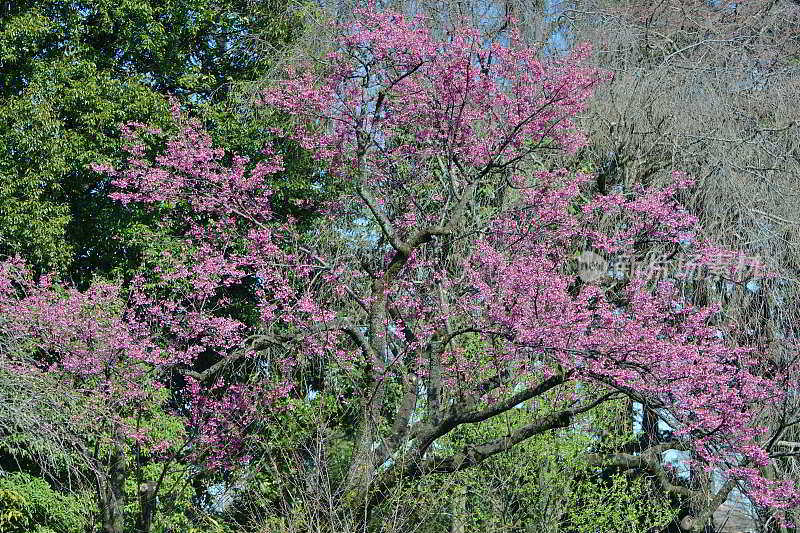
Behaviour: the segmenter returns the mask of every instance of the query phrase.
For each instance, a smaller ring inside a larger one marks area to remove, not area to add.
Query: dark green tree
[[[166,95],[177,98],[182,106],[205,118],[220,145],[257,160],[270,117],[242,117],[242,108],[233,97],[243,83],[261,78],[273,59],[302,29],[302,9],[289,6],[284,0],[253,2],[249,0],[94,0],[72,1],[24,0],[0,3],[0,255],[22,255],[40,270],[58,270],[85,284],[95,273],[124,274],[138,262],[142,249],[154,243],[145,216],[107,200],[107,181],[87,168],[92,162],[120,163],[121,153],[120,125],[132,121],[168,127],[170,123]],[[309,184],[289,180],[277,198],[305,193]]]

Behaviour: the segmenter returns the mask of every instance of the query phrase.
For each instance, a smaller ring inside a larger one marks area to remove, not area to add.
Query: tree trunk
[[[124,485],[127,475],[126,457],[123,439],[119,432],[115,432],[113,445],[109,462],[108,476],[99,482],[100,505],[103,524],[103,532],[108,533],[124,533]]]
[[[150,533],[152,526],[152,519],[154,514],[156,503],[156,483],[152,481],[140,484],[139,489],[140,511],[137,517],[137,521],[135,529],[137,533]]]
[[[453,487],[453,493],[451,503],[451,520],[450,533],[465,533],[466,503],[466,488],[462,485],[458,484]]]

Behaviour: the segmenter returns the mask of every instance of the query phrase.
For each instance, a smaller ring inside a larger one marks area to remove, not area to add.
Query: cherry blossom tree
[[[48,275],[35,281],[30,271],[19,259],[0,263],[0,336],[3,345],[0,354],[0,379],[7,390],[8,405],[0,415],[4,431],[34,436],[30,452],[46,476],[57,479],[66,462],[76,488],[88,480],[95,488],[102,526],[108,533],[121,533],[124,529],[124,483],[141,465],[131,463],[131,450],[136,450],[138,456],[150,456],[153,463],[167,465],[182,441],[164,439],[161,428],[151,422],[163,414],[166,397],[161,370],[166,362],[159,347],[150,340],[150,330],[125,310],[119,287],[111,284],[96,284],[82,292],[58,283]],[[143,504],[137,524],[149,522],[148,506]]]
[[[587,460],[651,473],[667,492],[694,498],[695,494],[661,463],[663,452],[692,449],[700,466],[722,470],[726,481],[699,513],[682,521],[683,529],[698,532],[735,486],[778,511],[800,503],[800,495],[792,484],[764,478],[760,472],[785,426],[794,423],[790,411],[792,363],[775,370],[759,347],[736,342],[717,306],[695,306],[683,300],[675,279],[656,282],[644,271],[616,284],[585,282],[577,274],[576,255],[587,249],[607,257],[637,256],[647,246],[705,265],[723,263],[733,276],[739,256],[703,240],[696,218],[680,207],[679,198],[694,182],[678,172],[667,186],[592,193],[593,175],[542,166],[540,155],[547,151],[575,152],[586,142],[572,120],[585,109],[593,88],[610,76],[585,65],[590,49],[582,46],[566,56],[543,60],[515,34],[492,40],[466,24],[435,38],[423,18],[365,9],[342,27],[335,49],[321,61],[293,65],[285,79],[262,92],[263,103],[290,117],[286,127],[270,132],[272,139],[294,141],[317,156],[321,180],[334,180],[344,192],[329,203],[305,206],[324,215],[309,234],[274,216],[267,182],[283,170],[279,141],[266,143],[266,160],[252,167],[245,158],[216,149],[199,124],[173,110],[181,129],[153,159],[150,142],[164,134],[139,123],[127,126],[130,158],[126,168],[95,167],[113,177],[118,201],[150,206],[178,237],[176,246],[150,272],[131,280],[125,324],[112,330],[137,332],[145,342],[131,356],[147,365],[182,374],[188,427],[200,444],[192,452],[210,468],[226,470],[249,462],[254,427],[287,407],[286,398],[304,396],[302,375],[314,371],[317,385],[359,413],[358,430],[346,477],[343,503],[364,510],[366,518],[399,484],[434,474],[455,473],[507,451],[530,437],[576,426],[584,414],[624,396],[659,410],[672,427],[667,438],[635,453],[624,450],[604,455],[587,452]],[[479,423],[545,397],[554,400],[502,436],[444,453],[435,443],[460,426]],[[784,414],[784,427],[762,423],[776,409]],[[255,309],[247,318],[239,312],[242,297]]]

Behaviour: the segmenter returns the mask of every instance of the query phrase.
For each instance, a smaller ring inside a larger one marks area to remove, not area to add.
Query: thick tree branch
[[[539,418],[533,422],[515,430],[508,435],[480,445],[466,447],[460,452],[445,458],[435,457],[425,461],[418,472],[419,476],[435,473],[450,473],[460,471],[479,464],[490,457],[509,450],[516,445],[535,435],[541,434],[549,430],[568,427],[574,416],[586,412],[615,397],[617,392],[604,395],[585,405],[558,411]]]
[[[475,399],[471,398],[457,402],[450,406],[447,417],[437,423],[420,424],[412,436],[418,441],[417,449],[420,455],[424,454],[434,441],[446,434],[459,425],[469,423],[477,423],[502,413],[529,399],[539,396],[565,382],[568,378],[568,374],[553,376],[536,386],[522,391],[503,401],[497,403],[479,411],[470,411],[474,405]]]
[[[479,411],[461,412],[454,416],[457,424],[472,423],[477,423],[483,421],[507,411],[526,401],[541,395],[568,381],[574,373],[570,372],[554,375],[536,386],[523,390],[507,399],[502,401],[495,402],[485,409]],[[458,410],[464,404],[455,404],[453,410]]]
[[[672,443],[665,443],[653,446],[642,453],[637,455],[626,453],[600,454],[588,454],[585,458],[589,464],[601,466],[613,466],[625,469],[637,469],[649,472],[656,477],[665,492],[686,498],[696,498],[700,496],[699,492],[683,486],[674,484],[663,467],[661,455],[664,451],[673,450],[685,451],[688,447],[685,443],[676,442]]]

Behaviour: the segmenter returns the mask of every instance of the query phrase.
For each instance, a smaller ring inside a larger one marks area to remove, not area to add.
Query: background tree
[[[97,272],[119,274],[134,267],[142,248],[147,248],[146,216],[121,210],[108,199],[108,182],[87,168],[93,162],[120,163],[122,155],[119,125],[133,120],[166,127],[170,118],[164,96],[171,95],[186,105],[205,114],[219,141],[238,152],[257,157],[265,122],[250,116],[243,122],[237,100],[240,84],[262,77],[280,50],[302,31],[303,6],[272,2],[224,1],[114,2],[99,0],[61,2],[39,1],[1,2],[0,14],[0,143],[3,147],[0,162],[0,254],[22,254],[43,271],[55,269],[69,273],[76,281],[87,282]],[[290,196],[308,192],[295,176],[285,191]]]

